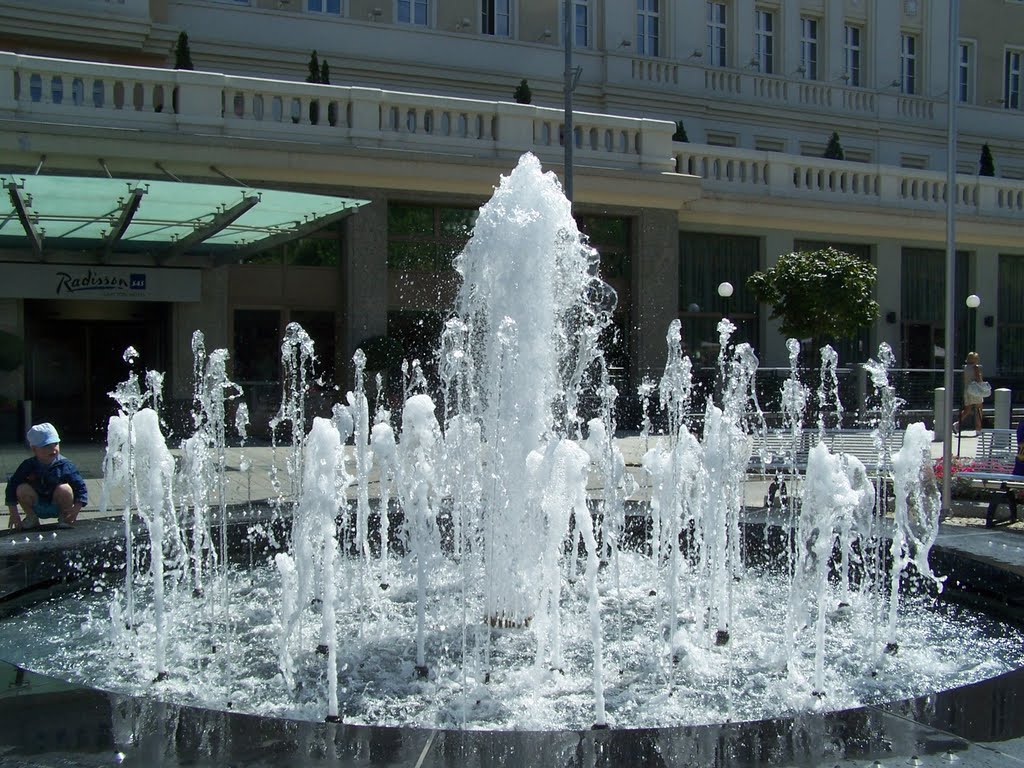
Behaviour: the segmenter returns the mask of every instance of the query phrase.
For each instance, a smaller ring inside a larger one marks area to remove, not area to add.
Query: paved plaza
[[[272,468],[276,466],[281,485],[281,494],[288,498],[290,488],[285,469],[291,446],[248,445],[226,448],[226,480],[227,502],[231,506],[262,502],[277,498],[278,494],[272,483]],[[100,444],[67,443],[62,445],[62,454],[77,465],[88,485],[90,502],[82,514],[83,519],[121,516],[124,510],[124,495],[115,491],[106,496],[103,468],[105,448]],[[663,437],[645,438],[633,435],[617,438],[617,444],[639,488],[635,498],[642,501],[649,497],[650,485],[642,466],[643,455]],[[7,478],[22,460],[30,455],[28,449],[18,444],[0,444],[0,477]],[[985,506],[974,507],[958,503],[946,523],[966,525],[984,525]],[[745,503],[748,508],[762,507],[767,491],[768,481],[749,475],[745,485]],[[977,440],[970,432],[963,438],[953,437],[953,456],[973,457]],[[938,460],[942,455],[942,442],[933,442],[931,455]],[[348,468],[354,472],[355,462],[352,446],[348,446]],[[373,472],[370,479],[370,494],[375,496],[377,477]],[[601,489],[597,478],[592,478],[590,491],[596,493]],[[1024,523],[1016,523],[1005,527],[1024,531]],[[180,456],[180,449],[171,449],[172,455]],[[7,513],[3,512],[5,529]]]

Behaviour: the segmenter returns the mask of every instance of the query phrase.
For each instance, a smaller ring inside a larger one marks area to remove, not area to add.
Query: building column
[[[825,60],[820,63],[822,80],[829,83],[843,83],[841,78],[845,70],[845,5],[844,0],[829,0],[826,10],[824,24]]]
[[[733,38],[730,42],[735,56],[734,66],[739,69],[747,69],[754,56],[754,25],[755,5],[754,0],[736,0],[733,13],[733,18],[730,22]]]
[[[870,47],[866,57],[870,64],[870,69],[865,83],[873,83],[877,89],[884,89],[895,79],[899,77],[899,60],[901,25],[902,20],[901,9],[903,4],[890,0],[874,0],[869,18],[869,30],[868,36]],[[895,88],[890,90],[898,92]]]
[[[877,269],[875,298],[879,305],[880,317],[876,325],[872,340],[873,348],[869,357],[877,359],[877,348],[883,342],[888,343],[893,350],[899,365],[902,365],[902,351],[900,347],[901,331],[903,315],[902,300],[902,254],[901,245],[898,241],[888,240],[876,244],[875,262]],[[894,313],[894,322],[889,322],[890,313]]]
[[[639,384],[646,376],[658,380],[663,373],[666,360],[666,335],[670,322],[679,317],[679,233],[678,214],[673,210],[649,210],[642,211],[637,219],[633,265],[633,348],[636,352],[631,373],[631,383]]]
[[[337,369],[338,382],[343,388],[351,386],[353,379],[352,356],[360,343],[369,338],[387,333],[388,292],[387,243],[387,199],[380,195],[368,195],[361,193],[361,197],[370,197],[372,202],[360,208],[357,213],[345,219],[342,260],[338,274],[339,281],[337,316],[338,362]]]

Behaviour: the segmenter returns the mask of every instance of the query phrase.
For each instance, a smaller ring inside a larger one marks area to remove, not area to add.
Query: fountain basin
[[[0,765],[101,765],[122,759],[128,764],[191,765],[200,755],[204,765],[250,764],[255,765],[573,765],[748,765],[790,763],[833,766],[845,761],[880,760],[882,765],[907,764],[908,758],[947,760],[947,752],[963,760],[1024,755],[1024,709],[1016,706],[1024,690],[1024,672],[1018,669],[976,683],[915,698],[838,711],[752,721],[671,727],[508,731],[412,728],[309,722],[206,709],[106,692],[3,665],[8,695],[0,698],[5,733],[0,738],[7,748]],[[19,611],[59,590],[90,583],[100,570],[117,570],[120,524],[96,520],[71,531],[44,531],[0,537],[5,590],[3,632],[9,638]],[[936,570],[949,576],[943,600],[948,607],[966,603],[983,606],[1012,625],[1024,615],[1024,552],[1008,533],[944,527],[931,557]],[[240,536],[252,521],[237,519],[230,529],[239,533],[238,554],[248,556]]]

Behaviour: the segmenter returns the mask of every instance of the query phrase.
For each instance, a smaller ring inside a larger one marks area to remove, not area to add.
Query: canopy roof
[[[213,255],[218,262],[236,261],[251,253],[306,235],[355,212],[367,200],[257,188],[169,181],[116,179],[99,177],[6,174],[1,177],[5,193],[0,198],[0,248],[30,247],[39,259],[49,251],[88,251],[150,253],[160,260],[183,254]]]

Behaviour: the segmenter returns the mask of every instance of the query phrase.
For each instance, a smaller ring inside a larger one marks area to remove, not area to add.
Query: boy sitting
[[[60,436],[51,423],[42,423],[31,427],[25,436],[34,455],[21,463],[6,485],[5,499],[9,510],[9,529],[24,530],[38,527],[42,518],[58,518],[59,527],[72,527],[88,498],[87,487],[76,466],[60,455]],[[24,513],[24,519],[19,514],[19,504]]]

